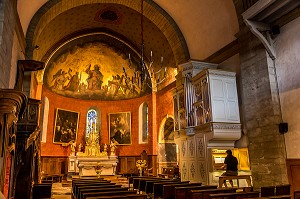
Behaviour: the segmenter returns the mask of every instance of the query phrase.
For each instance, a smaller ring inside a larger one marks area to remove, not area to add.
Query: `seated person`
[[[237,164],[238,166],[238,161],[236,157],[232,155],[232,151],[231,150],[227,150],[226,153],[227,153],[227,157],[225,158],[224,165],[221,167],[224,168],[226,167],[226,172],[223,173],[222,176],[236,176],[238,175],[238,171]],[[233,188],[233,181],[231,180],[229,180],[229,182]],[[227,186],[226,181],[225,179],[223,183],[226,188]]]

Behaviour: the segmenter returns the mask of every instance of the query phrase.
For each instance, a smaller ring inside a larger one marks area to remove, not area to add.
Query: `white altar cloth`
[[[94,156],[77,156],[77,159],[79,171],[79,176],[93,176],[93,175],[97,176],[96,170],[95,167],[99,166],[101,169],[101,174],[99,175],[115,175],[116,173],[116,169],[118,161],[118,160],[117,156],[98,156],[100,157]]]

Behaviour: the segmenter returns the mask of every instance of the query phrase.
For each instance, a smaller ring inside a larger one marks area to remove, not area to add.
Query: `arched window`
[[[85,137],[87,138],[92,131],[93,131],[93,128],[95,128],[94,130],[97,131],[98,131],[99,126],[98,121],[98,115],[96,110],[94,109],[90,109],[89,111],[88,109],[87,115],[86,128],[86,132]]]
[[[141,104],[139,110],[139,143],[148,143],[148,135],[149,131],[148,127],[149,119],[149,113],[148,104],[145,102]]]

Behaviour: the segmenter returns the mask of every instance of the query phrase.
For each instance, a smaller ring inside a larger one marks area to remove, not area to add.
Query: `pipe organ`
[[[234,148],[234,144],[236,140],[240,139],[241,135],[241,129],[235,73],[217,69],[217,65],[201,62],[191,61],[181,65],[182,71],[176,76],[176,88],[173,92],[174,108],[175,128],[176,136],[175,141],[179,149],[180,168],[182,180],[188,180],[192,182],[201,182],[208,185],[209,179],[209,172],[213,170],[212,148]]]

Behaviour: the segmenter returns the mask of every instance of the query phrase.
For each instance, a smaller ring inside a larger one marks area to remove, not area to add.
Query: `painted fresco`
[[[106,44],[98,42],[93,42],[80,46],[76,46],[57,57],[57,59],[49,64],[46,68],[44,76],[44,85],[49,88],[53,92],[68,97],[84,99],[107,100],[114,100],[127,99],[139,97],[150,93],[151,89],[147,86],[147,82],[143,82],[139,81],[140,70],[139,72],[137,63],[129,63],[129,60],[125,53],[118,50]],[[139,60],[136,55],[133,60]]]

